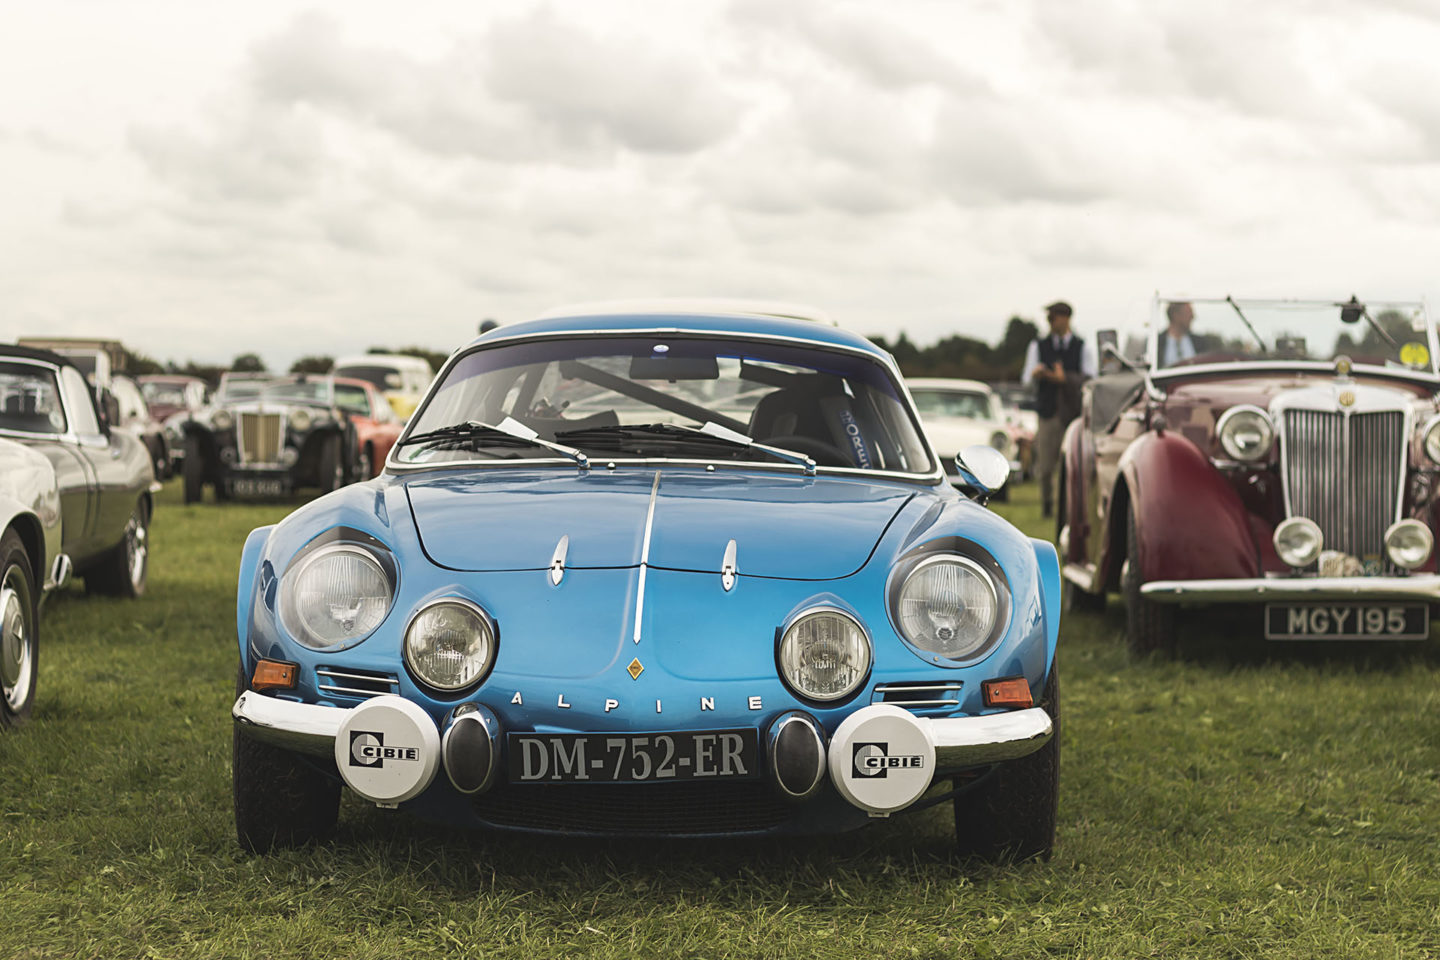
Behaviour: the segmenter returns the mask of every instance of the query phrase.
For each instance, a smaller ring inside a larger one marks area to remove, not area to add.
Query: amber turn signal
[[[984,703],[988,707],[1029,708],[1033,706],[1033,699],[1028,681],[1022,676],[984,681],[982,685]]]
[[[298,665],[292,663],[262,660],[258,662],[251,681],[251,688],[257,692],[271,689],[292,689],[296,685]]]

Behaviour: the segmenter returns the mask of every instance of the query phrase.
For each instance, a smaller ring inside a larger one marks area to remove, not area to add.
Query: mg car
[[[490,331],[451,356],[388,457],[383,475],[326,495],[250,535],[241,558],[237,607],[239,655],[233,748],[235,818],[240,845],[255,852],[321,837],[335,825],[341,786],[371,802],[453,825],[564,835],[710,837],[841,831],[941,803],[951,806],[960,846],[981,855],[1048,856],[1054,841],[1057,786],[1059,568],[1053,546],[1024,536],[984,505],[1009,472],[1002,456],[986,446],[962,451],[963,490],[953,487],[925,438],[892,358],[862,338],[802,319],[697,310],[680,314],[559,314]]]
[[[1428,637],[1430,607],[1440,596],[1433,546],[1440,461],[1440,383],[1435,329],[1419,302],[1239,300],[1228,298],[1156,300],[1148,326],[1106,356],[1112,370],[1089,383],[1082,413],[1065,434],[1058,532],[1067,606],[1098,607],[1110,591],[1126,599],[1128,644],[1137,654],[1165,648],[1174,642],[1178,609],[1243,604],[1256,612],[1255,635],[1271,640],[1420,640]]]

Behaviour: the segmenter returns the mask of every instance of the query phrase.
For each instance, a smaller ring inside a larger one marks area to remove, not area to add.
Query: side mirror
[[[1010,466],[1005,456],[991,446],[979,444],[967,447],[955,456],[955,462],[961,479],[968,485],[977,489],[983,498],[987,498],[1000,490],[1009,478]]]
[[[115,395],[102,387],[98,392],[100,418],[102,427],[107,433],[112,429],[119,426],[121,422],[121,416],[119,402]]]

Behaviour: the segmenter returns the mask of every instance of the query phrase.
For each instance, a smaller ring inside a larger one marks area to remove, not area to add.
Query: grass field
[[[1178,659],[1130,663],[1122,649],[1123,609],[1114,598],[1105,614],[1067,619],[1060,639],[1065,726],[1059,846],[1050,863],[992,868],[951,862],[949,810],[936,809],[840,837],[779,843],[597,843],[453,833],[346,798],[338,837],[328,845],[258,859],[243,856],[234,841],[228,765],[235,661],[234,580],[241,542],[250,528],[282,517],[290,506],[182,505],[172,483],[154,517],[150,593],[138,603],[87,597],[75,586],[52,598],[43,615],[39,697],[33,723],[0,739],[0,957],[840,957],[1141,957],[1386,958],[1440,956],[1440,647],[1266,648],[1239,619],[1190,622]],[[1001,510],[1031,533],[1044,534],[1032,488],[1021,487]]]

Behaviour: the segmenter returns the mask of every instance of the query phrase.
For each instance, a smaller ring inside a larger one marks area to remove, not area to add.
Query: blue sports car
[[[247,538],[236,600],[240,652],[232,762],[238,841],[256,853],[321,837],[335,826],[342,783],[370,802],[456,825],[568,835],[695,837],[830,832],[951,801],[961,848],[989,857],[1047,857],[1054,844],[1057,787],[1059,565],[1051,544],[1027,538],[984,506],[1009,469],[995,450],[973,447],[959,455],[965,489],[954,488],[927,442],[892,357],[860,337],[806,319],[697,309],[662,313],[585,311],[496,328],[455,353],[440,372],[377,478],[329,493]]]

